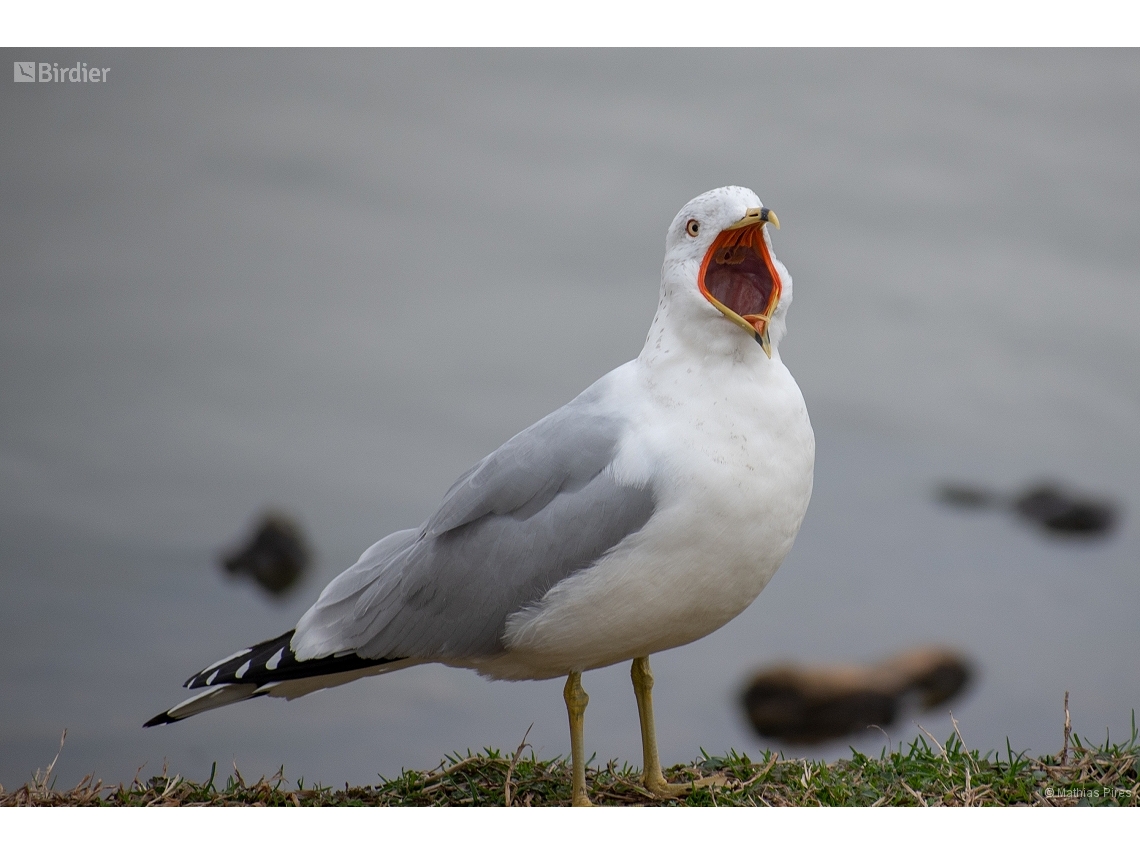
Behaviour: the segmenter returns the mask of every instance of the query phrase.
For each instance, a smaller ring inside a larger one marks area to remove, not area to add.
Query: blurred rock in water
[[[1119,517],[1118,508],[1112,500],[1101,497],[1090,497],[1053,483],[1045,482],[1029,487],[1012,498],[986,488],[958,483],[946,483],[939,486],[936,493],[938,500],[945,504],[966,508],[1003,507],[1051,534],[1063,536],[1092,537],[1107,535],[1114,529]]]
[[[1118,515],[1115,505],[1110,500],[1079,495],[1057,485],[1045,483],[1028,489],[1013,500],[1012,507],[1021,517],[1038,524],[1053,534],[1084,536],[1095,536],[1109,533],[1115,525]]]
[[[265,513],[252,528],[249,536],[243,544],[221,558],[222,565],[230,574],[250,576],[265,590],[275,595],[283,595],[298,583],[308,569],[311,559],[311,553],[299,525],[289,517],[279,512],[270,511]]]
[[[993,491],[973,486],[956,483],[945,483],[938,488],[937,497],[941,502],[961,507],[972,508],[988,507],[1004,503],[1004,498],[997,493]]]
[[[972,670],[966,659],[953,650],[922,646],[872,666],[846,665],[813,668],[790,665],[779,666],[756,674],[749,683],[742,697],[746,715],[756,731],[762,736],[797,745],[812,745],[863,732],[870,726],[885,727],[893,722],[901,709],[913,698],[926,710],[943,703],[959,694],[970,680]]]

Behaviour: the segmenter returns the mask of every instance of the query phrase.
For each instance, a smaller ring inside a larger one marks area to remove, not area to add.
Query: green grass
[[[870,757],[852,749],[852,757],[829,763],[789,758],[767,751],[755,758],[733,752],[723,757],[704,755],[692,764],[673,767],[665,773],[673,782],[705,779],[707,783],[680,800],[657,800],[640,786],[636,769],[613,762],[591,766],[587,778],[592,801],[605,805],[679,805],[702,806],[767,805],[1140,805],[1140,747],[1135,726],[1128,743],[1095,745],[1073,737],[1071,747],[1060,755],[1029,758],[1008,749],[1000,755],[966,750],[956,730],[945,743],[922,736],[905,748]],[[570,772],[566,758],[542,760],[520,748],[511,755],[490,748],[476,754],[450,755],[432,772],[409,771],[371,786],[349,786],[339,789],[297,781],[295,788],[288,786],[282,770],[272,777],[248,784],[235,768],[222,785],[214,773],[202,784],[167,774],[110,788],[88,777],[72,790],[56,790],[50,767],[31,782],[9,793],[0,788],[0,805],[176,805],[359,806],[506,805],[568,805],[570,798]]]

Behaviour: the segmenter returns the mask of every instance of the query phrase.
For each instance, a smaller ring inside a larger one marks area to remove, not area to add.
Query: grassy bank
[[[672,781],[704,781],[683,800],[657,800],[639,786],[636,769],[611,763],[589,769],[590,799],[602,805],[659,805],[724,806],[747,805],[1139,805],[1140,797],[1140,748],[1135,731],[1129,743],[1094,745],[1073,737],[1070,746],[1060,755],[1030,758],[1008,751],[1001,756],[966,750],[956,733],[943,744],[932,738],[920,738],[906,748],[875,757],[853,752],[851,757],[830,763],[791,759],[767,751],[755,759],[734,752],[726,757],[703,756],[691,765],[675,766],[666,773]],[[302,780],[289,787],[282,773],[251,784],[235,768],[222,783],[214,773],[204,784],[166,775],[109,788],[89,777],[72,790],[56,790],[50,769],[11,793],[0,790],[0,806],[25,805],[244,805],[299,806],[564,805],[570,802],[570,772],[565,759],[539,760],[523,746],[511,754],[489,749],[471,756],[449,756],[432,772],[409,771],[371,786],[309,786]]]

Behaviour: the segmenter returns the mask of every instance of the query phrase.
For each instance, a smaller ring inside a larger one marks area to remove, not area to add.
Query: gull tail
[[[150,727],[172,723],[206,711],[259,696],[271,696],[291,699],[316,691],[415,664],[416,660],[400,659],[364,659],[353,653],[338,654],[315,659],[297,660],[291,646],[294,629],[283,635],[237,652],[191,676],[183,685],[189,689],[206,688],[198,694],[147,721],[143,726]]]

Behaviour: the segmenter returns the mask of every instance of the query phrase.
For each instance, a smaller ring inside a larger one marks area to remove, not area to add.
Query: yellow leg
[[[643,765],[642,784],[653,794],[664,797],[676,797],[686,794],[692,789],[692,785],[679,785],[669,784],[662,774],[659,757],[652,700],[653,675],[649,665],[648,657],[633,659],[631,673],[639,714],[643,747]]]
[[[563,692],[568,712],[570,732],[573,780],[572,806],[587,806],[591,805],[587,795],[585,776],[584,737],[583,731],[584,715],[589,699],[581,684],[581,672],[570,672]]]

